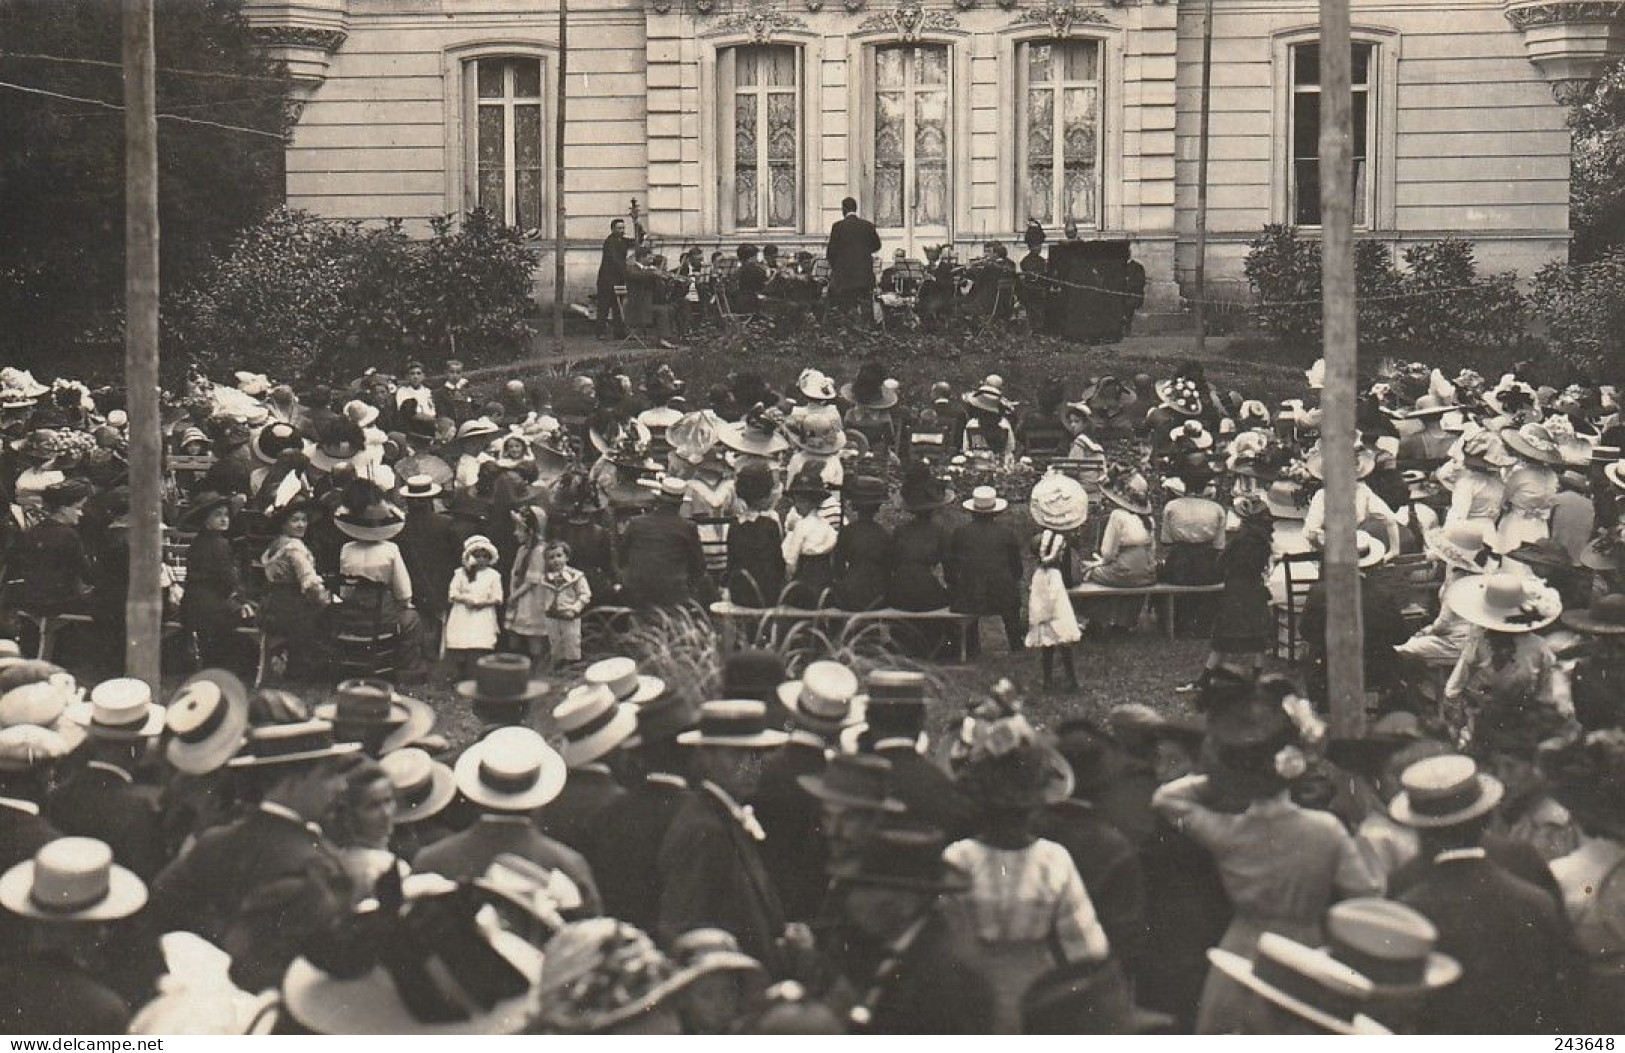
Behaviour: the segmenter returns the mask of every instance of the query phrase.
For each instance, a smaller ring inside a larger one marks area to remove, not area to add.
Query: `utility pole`
[[[1199,361],[1204,357],[1206,341],[1205,324],[1205,281],[1208,223],[1208,188],[1214,0],[1204,0],[1204,12],[1199,121],[1198,166],[1196,210],[1196,255],[1194,273],[1195,298],[1194,303],[1195,342],[1194,355]]]
[[[1357,559],[1355,505],[1356,473],[1357,319],[1353,235],[1351,50],[1349,0],[1320,0],[1320,93],[1321,123],[1319,144],[1323,273],[1323,320],[1325,373],[1322,400],[1321,447],[1324,455],[1326,530],[1323,573],[1327,591],[1326,645],[1332,733],[1347,738],[1363,734],[1365,711],[1362,610]]]
[[[564,339],[566,302],[565,165],[567,98],[567,68],[568,0],[558,0],[558,47],[556,93],[555,160],[554,182],[555,210],[554,252],[555,256],[553,334],[556,353],[562,357],[565,351]]]
[[[125,376],[127,393],[129,475],[131,505],[129,538],[130,560],[126,610],[126,673],[159,691],[162,618],[161,591],[161,461],[158,360],[159,320],[159,250],[157,141],[155,84],[154,0],[124,0],[122,37],[125,111],[126,217],[125,228],[126,280]]]

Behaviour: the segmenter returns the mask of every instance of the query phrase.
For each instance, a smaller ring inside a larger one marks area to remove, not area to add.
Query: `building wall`
[[[869,213],[873,177],[871,47],[913,40],[949,46],[951,56],[951,238],[964,249],[988,238],[1017,242],[1025,216],[1018,190],[1020,47],[1056,37],[1049,15],[1068,0],[963,0],[965,7],[936,0],[911,22],[896,0],[792,0],[761,8],[742,0],[576,0],[570,4],[566,203],[572,297],[582,298],[591,285],[601,236],[635,198],[670,255],[685,244],[727,248],[744,240],[818,249],[848,193]],[[1379,48],[1373,218],[1368,234],[1396,245],[1453,233],[1474,239],[1486,265],[1526,272],[1567,250],[1568,139],[1560,107],[1495,0],[1353,0],[1356,34]],[[430,217],[465,209],[462,60],[497,50],[539,56],[550,83],[557,58],[557,8],[524,0],[344,0],[347,30],[307,103],[287,156],[289,204],[343,219],[404,218],[412,232],[426,233]],[[1177,306],[1176,278],[1188,281],[1193,254],[1201,40],[1201,1],[1112,5],[1080,0],[1066,29],[1071,38],[1099,40],[1103,58],[1101,220],[1090,236],[1129,238],[1148,271],[1152,305]],[[1242,291],[1240,260],[1263,224],[1286,219],[1286,48],[1315,25],[1314,0],[1216,0],[1210,183],[1210,281],[1218,293]],[[795,46],[799,59],[802,182],[796,230],[730,232],[719,165],[726,87],[718,81],[727,48],[765,42]],[[551,219],[542,223],[539,294],[551,295]],[[915,253],[936,237],[893,238]],[[547,136],[550,160],[554,101],[549,100]]]

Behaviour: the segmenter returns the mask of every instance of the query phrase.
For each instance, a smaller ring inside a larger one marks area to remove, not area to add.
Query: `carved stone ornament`
[[[804,0],[806,9],[810,12],[815,13],[821,11],[824,5],[824,0]]]
[[[898,0],[895,6],[889,10],[872,15],[859,24],[858,31],[894,31],[903,42],[916,42],[924,31],[953,30],[960,28],[957,16],[950,10],[934,8],[927,10],[919,0]]]
[[[715,9],[715,0],[694,0],[695,9],[698,14],[709,14]]]
[[[955,6],[961,10],[967,10],[973,8],[978,0],[954,0]],[[1001,4],[1004,1],[1000,0]]]
[[[1625,17],[1625,0],[1569,0],[1565,2],[1542,3],[1512,8],[1505,12],[1505,16],[1512,25],[1520,30],[1547,26],[1580,23],[1606,23]]]
[[[1098,10],[1080,8],[1071,0],[1048,0],[1043,6],[1026,10],[1011,23],[1010,28],[1038,25],[1047,25],[1056,40],[1069,37],[1074,26],[1080,24],[1110,24],[1106,16]]]
[[[253,27],[250,32],[257,43],[265,47],[288,46],[316,48],[330,54],[336,52],[347,38],[346,31],[305,26],[263,25]]]
[[[652,0],[651,6],[655,13],[663,15],[669,13],[673,5],[672,0]]]
[[[755,43],[767,43],[778,30],[805,27],[804,20],[784,13],[765,4],[757,3],[748,10],[732,14],[718,20],[706,32],[747,31]]]
[[[854,14],[863,9],[865,5],[865,0],[843,0],[843,6],[846,11]]]

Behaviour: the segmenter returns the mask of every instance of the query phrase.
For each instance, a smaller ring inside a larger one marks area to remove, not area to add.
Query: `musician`
[[[646,331],[652,329],[660,348],[671,349],[677,346],[671,341],[674,325],[674,312],[667,287],[669,278],[658,263],[649,245],[643,244],[634,249],[632,261],[628,264],[626,281],[627,291],[627,324],[635,330]]]
[[[626,235],[624,219],[617,218],[611,221],[609,234],[603,243],[596,289],[598,320],[603,330],[601,338],[621,338],[625,336],[625,322],[614,292],[616,286],[625,284],[627,279],[627,256],[632,244]]]
[[[739,262],[734,274],[735,287],[732,298],[732,307],[735,314],[755,314],[760,311],[769,276],[767,271],[760,261],[760,249],[753,244],[746,243],[739,246],[736,253]]]
[[[917,303],[917,312],[922,320],[950,317],[957,312],[958,282],[964,271],[958,265],[951,244],[945,244],[935,250],[927,249],[928,279],[922,284]]]
[[[677,310],[679,335],[689,332],[699,327],[704,309],[711,299],[711,281],[706,267],[703,249],[698,246],[689,246],[684,252],[675,272],[686,286]]]
[[[1026,312],[1030,330],[1034,332],[1042,331],[1045,327],[1045,310],[1051,284],[1048,280],[1048,263],[1042,253],[1042,248],[1046,240],[1045,230],[1035,220],[1029,219],[1024,238],[1028,251],[1020,263],[1021,279],[1017,288],[1018,297]]]
[[[875,283],[872,256],[883,247],[873,223],[857,215],[857,202],[851,196],[842,200],[843,218],[832,226],[826,248],[826,258],[830,264],[829,296],[833,306],[844,306],[865,315],[871,310]]]
[[[970,297],[973,311],[983,317],[994,315],[1001,320],[1007,320],[1013,311],[1017,268],[1009,258],[1008,251],[1001,241],[985,242],[983,256],[969,268],[971,287]]]

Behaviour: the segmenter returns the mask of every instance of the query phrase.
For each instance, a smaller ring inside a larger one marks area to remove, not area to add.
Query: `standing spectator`
[[[396,541],[416,593],[417,608],[431,633],[436,632],[444,617],[450,581],[459,564],[459,542],[451,519],[436,509],[436,500],[443,492],[442,487],[427,475],[408,476],[396,494],[405,508],[405,524]]]
[[[498,613],[503,603],[503,586],[500,573],[493,566],[497,559],[497,548],[484,535],[473,535],[464,542],[462,550],[462,566],[453,574],[448,590],[448,611],[444,634],[444,650],[455,658],[460,676],[472,675],[473,662],[496,647],[499,632]]]
[[[842,200],[842,219],[832,226],[826,249],[830,272],[828,291],[831,304],[841,308],[866,312],[873,296],[875,281],[872,258],[883,246],[873,223],[857,215],[858,207],[855,199],[848,197]]]
[[[890,590],[892,569],[895,564],[895,551],[891,533],[876,521],[876,515],[888,498],[888,488],[883,478],[859,475],[843,488],[849,508],[849,520],[838,532],[832,556],[835,605],[844,610],[867,610],[882,607]]]
[[[618,218],[611,222],[609,235],[604,239],[596,286],[598,320],[602,329],[601,338],[618,338],[625,335],[625,323],[615,293],[615,286],[625,286],[627,279],[627,256],[632,244],[625,234],[625,220]]]
[[[696,526],[679,515],[679,508],[687,493],[686,484],[674,477],[662,478],[657,502],[649,512],[636,518],[627,526],[620,549],[621,572],[628,604],[641,609],[682,606],[695,598],[695,588],[704,581],[706,571],[702,546]]]
[[[253,669],[254,645],[235,631],[255,614],[243,589],[236,559],[226,532],[231,529],[235,497],[229,494],[206,492],[198,494],[181,525],[198,531],[188,552],[185,586],[180,605],[181,621],[197,635],[200,657],[205,666],[231,669],[240,673]]]
[[[21,535],[11,564],[21,576],[21,582],[10,598],[13,603],[32,614],[43,616],[76,610],[83,605],[90,592],[90,564],[78,528],[92,488],[82,480],[65,480],[47,487],[43,493],[44,519]]]
[[[953,610],[979,618],[992,615],[1001,617],[1010,651],[1024,649],[1024,620],[1021,608],[1021,585],[1024,571],[1020,545],[1010,528],[995,518],[1008,508],[1008,501],[999,497],[992,486],[977,487],[962,506],[973,515],[970,521],[959,526],[951,535],[946,568],[954,597]],[[972,657],[980,653],[979,626],[972,626],[967,635],[967,653]]]

